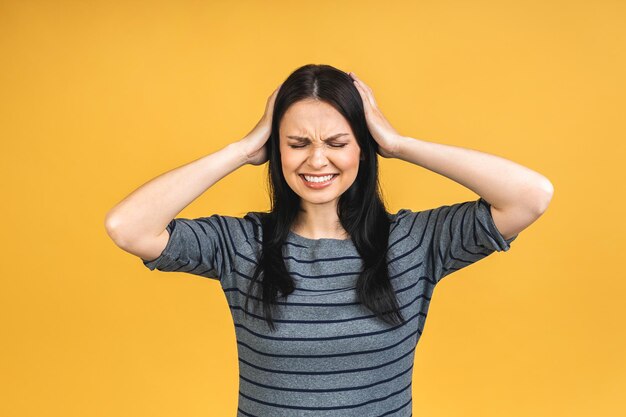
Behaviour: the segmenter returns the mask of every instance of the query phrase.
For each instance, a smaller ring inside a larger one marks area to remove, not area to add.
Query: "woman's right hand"
[[[261,165],[268,160],[267,152],[265,146],[266,143],[271,133],[271,129],[274,105],[275,99],[279,90],[282,85],[282,82],[274,91],[268,99],[266,105],[265,112],[263,116],[253,129],[241,140],[239,142],[245,157],[248,164],[255,165]]]

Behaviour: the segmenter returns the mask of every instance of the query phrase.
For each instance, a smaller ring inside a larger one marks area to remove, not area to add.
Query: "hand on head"
[[[395,157],[400,142],[402,137],[391,125],[379,109],[373,94],[372,89],[363,82],[357,75],[349,71],[349,75],[353,78],[353,83],[357,89],[362,99],[366,119],[368,128],[371,134],[378,144],[378,153],[385,158],[390,158]]]
[[[272,119],[275,99],[282,85],[281,83],[268,98],[265,109],[265,113],[256,125],[243,139],[239,141],[242,147],[243,152],[248,164],[255,165],[261,165],[268,161],[267,153],[265,145],[271,133]]]

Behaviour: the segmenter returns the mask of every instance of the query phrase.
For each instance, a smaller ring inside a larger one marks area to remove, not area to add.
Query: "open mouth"
[[[320,182],[314,181],[308,181],[303,174],[299,174],[300,177],[303,181],[306,186],[310,188],[322,188],[331,184],[334,180],[339,174],[333,174],[331,178],[325,181]]]

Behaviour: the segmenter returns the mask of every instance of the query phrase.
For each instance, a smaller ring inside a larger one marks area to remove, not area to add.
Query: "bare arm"
[[[371,88],[351,71],[354,84],[362,98],[368,127],[378,146],[378,151],[384,158],[397,158],[423,167],[446,177],[470,189],[482,197],[491,206],[490,210],[495,224],[505,239],[511,238],[526,228],[545,212],[553,196],[554,188],[551,182],[544,176],[526,167],[498,156],[471,149],[420,140],[400,135],[383,115],[376,102]]]
[[[240,142],[234,142],[217,151],[160,175],[146,183],[134,191],[115,206],[106,214],[105,225],[107,232],[117,245],[125,250],[145,259],[153,259],[159,256],[167,243],[169,236],[165,229],[168,223],[188,205],[221,179],[248,162]]]
[[[498,156],[471,149],[420,140],[409,137],[400,137],[394,156],[400,159],[423,167],[453,180],[475,192],[490,203],[492,215],[495,223],[502,234],[507,239],[519,233],[536,220],[546,209],[552,197],[554,189],[550,181],[542,175],[526,167]]]
[[[280,88],[280,84],[268,98],[264,115],[248,135],[241,140],[232,143],[217,151],[160,175],[141,186],[112,208],[106,215],[105,226],[108,234],[118,246],[128,252],[147,260],[156,259],[162,252],[167,244],[169,237],[166,227],[183,209],[221,179],[246,164],[260,165],[268,161],[265,145],[270,136],[274,102]]]

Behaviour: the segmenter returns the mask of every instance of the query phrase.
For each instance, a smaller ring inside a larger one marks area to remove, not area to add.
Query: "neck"
[[[346,231],[341,225],[337,212],[336,204],[312,204],[303,202],[301,211],[300,211],[292,228],[294,232],[302,236],[312,239],[328,238],[345,239],[349,237]]]

